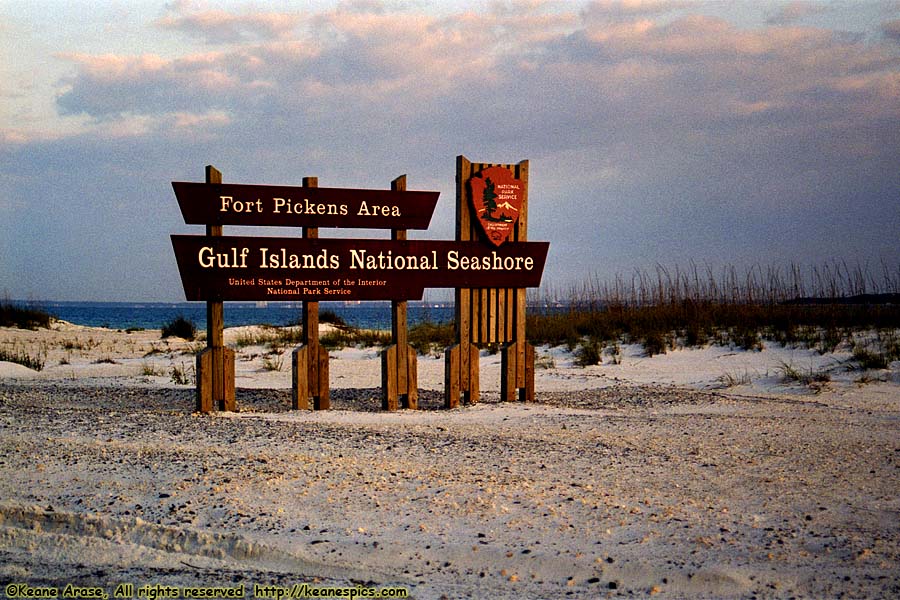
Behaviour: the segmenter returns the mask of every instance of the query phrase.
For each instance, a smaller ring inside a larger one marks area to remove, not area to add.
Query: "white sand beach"
[[[813,350],[767,344],[758,352],[717,346],[675,350],[648,359],[638,346],[623,345],[599,365],[580,368],[565,348],[538,348],[537,403],[499,403],[499,355],[482,354],[482,402],[450,411],[442,409],[443,359],[419,356],[420,411],[381,412],[378,349],[358,348],[331,352],[332,411],[290,411],[290,354],[271,354],[263,344],[237,347],[238,413],[194,414],[193,354],[203,343],[160,339],[160,331],[119,332],[58,323],[50,330],[0,329],[0,347],[42,358],[42,371],[0,362],[0,581],[8,598],[66,586],[98,586],[111,597],[119,584],[169,586],[183,597],[191,586],[228,588],[249,597],[325,588],[350,588],[358,594],[398,586],[416,598],[891,598],[900,596],[900,362],[873,373],[851,369],[848,349],[822,355]],[[809,384],[785,380],[785,368],[829,375]],[[226,344],[264,334],[259,328],[226,330]]]

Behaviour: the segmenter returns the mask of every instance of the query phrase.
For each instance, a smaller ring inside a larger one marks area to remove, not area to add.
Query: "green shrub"
[[[179,337],[189,341],[194,339],[197,333],[197,329],[195,324],[191,320],[180,315],[162,326],[162,338],[175,337]]]
[[[782,375],[783,382],[790,382],[792,381],[801,383],[805,385],[810,385],[814,383],[823,383],[831,380],[831,376],[826,369],[815,371],[810,367],[806,372],[799,369],[788,363],[782,362],[777,369]]]
[[[9,301],[4,301],[0,303],[0,326],[7,327],[13,327],[24,329],[48,328],[54,317],[45,311],[37,308],[30,308],[21,306],[14,304]]]
[[[762,350],[763,346],[759,331],[758,329],[747,327],[740,327],[735,330],[734,335],[734,343],[741,348],[748,351],[755,350]]]
[[[890,361],[885,353],[876,352],[857,344],[853,349],[853,359],[859,363],[859,367],[864,370],[875,369],[884,369],[888,368]]]
[[[436,352],[440,352],[456,343],[456,335],[453,323],[435,323],[427,321],[411,326],[408,337],[408,343],[421,355],[428,355]]]
[[[388,345],[391,341],[391,336],[390,332],[375,330],[359,330],[351,328],[345,329],[335,329],[325,334],[320,337],[320,344],[329,350],[336,350],[351,346],[362,346],[367,347]]]
[[[660,331],[655,330],[645,333],[641,341],[641,342],[648,357],[666,353],[667,345],[664,334]]]
[[[263,357],[263,368],[267,371],[281,371],[283,367],[284,361],[283,355],[277,355],[279,354],[271,355],[271,354]]]
[[[581,344],[576,353],[575,360],[575,364],[581,367],[593,366],[601,363],[601,346],[595,339],[588,339]]]
[[[318,317],[319,323],[329,323],[338,327],[346,327],[348,326],[345,320],[332,310],[328,309],[320,310]]]
[[[170,377],[173,383],[177,385],[186,385],[195,383],[193,380],[192,374],[193,368],[187,368],[183,363],[180,367],[173,365],[170,371]]]

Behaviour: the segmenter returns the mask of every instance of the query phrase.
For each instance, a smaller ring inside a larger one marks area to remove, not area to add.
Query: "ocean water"
[[[108,302],[66,302],[46,301],[31,304],[63,320],[79,325],[117,329],[139,328],[156,330],[180,315],[190,320],[200,329],[206,329],[206,302],[146,303]],[[276,326],[281,326],[300,323],[302,303],[276,302],[260,305],[250,302],[226,302],[224,310],[225,327],[266,324]],[[320,302],[320,311],[329,310],[341,317],[347,324],[360,328],[389,330],[391,326],[390,302],[370,302],[355,304]],[[408,319],[411,326],[424,321],[441,322],[452,321],[454,312],[453,303],[439,304],[409,302],[408,307]]]

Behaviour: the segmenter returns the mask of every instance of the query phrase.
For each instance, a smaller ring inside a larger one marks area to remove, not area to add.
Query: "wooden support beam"
[[[417,409],[417,358],[415,350],[408,343],[408,302],[393,300],[391,304],[392,326],[392,344],[382,352],[382,408],[386,410],[397,410],[399,407]],[[391,191],[406,191],[407,187],[406,174],[394,179],[391,184]],[[391,239],[402,241],[407,239],[407,229],[391,229]]]
[[[319,302],[304,301],[302,311],[303,344],[295,349],[292,354],[292,407],[296,410],[304,410],[309,408],[309,398],[313,397],[313,409],[318,410],[330,409],[328,352],[319,342]],[[318,227],[303,227],[303,237],[309,239],[318,239]],[[318,179],[314,177],[304,177],[302,183],[303,187],[318,188]]]
[[[445,407],[452,408],[458,406],[461,393],[465,402],[476,403],[479,398],[479,372],[478,349],[472,342],[479,339],[482,325],[479,308],[481,301],[480,291],[467,288],[460,288],[455,290],[455,320],[456,344],[445,352]],[[477,234],[467,199],[467,183],[473,172],[473,164],[461,154],[457,158],[456,181],[456,240],[463,241],[475,239]]]

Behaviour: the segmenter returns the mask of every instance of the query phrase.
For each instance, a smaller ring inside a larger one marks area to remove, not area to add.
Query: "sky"
[[[202,227],[183,224],[170,181],[203,181],[205,164],[216,165],[226,182],[300,186],[303,176],[317,176],[321,187],[388,188],[392,179],[406,173],[409,188],[441,192],[429,231],[410,233],[410,238],[453,239],[456,155],[478,162],[530,162],[529,239],[551,242],[543,284],[550,291],[656,268],[816,265],[838,261],[898,270],[900,253],[900,0],[837,1],[549,0],[446,2],[415,0],[298,1],[173,1],[0,0],[0,297],[24,300],[178,301],[184,298],[169,237],[172,233],[202,233]],[[300,232],[226,227],[226,234],[296,235]],[[322,237],[348,234],[322,229]]]

